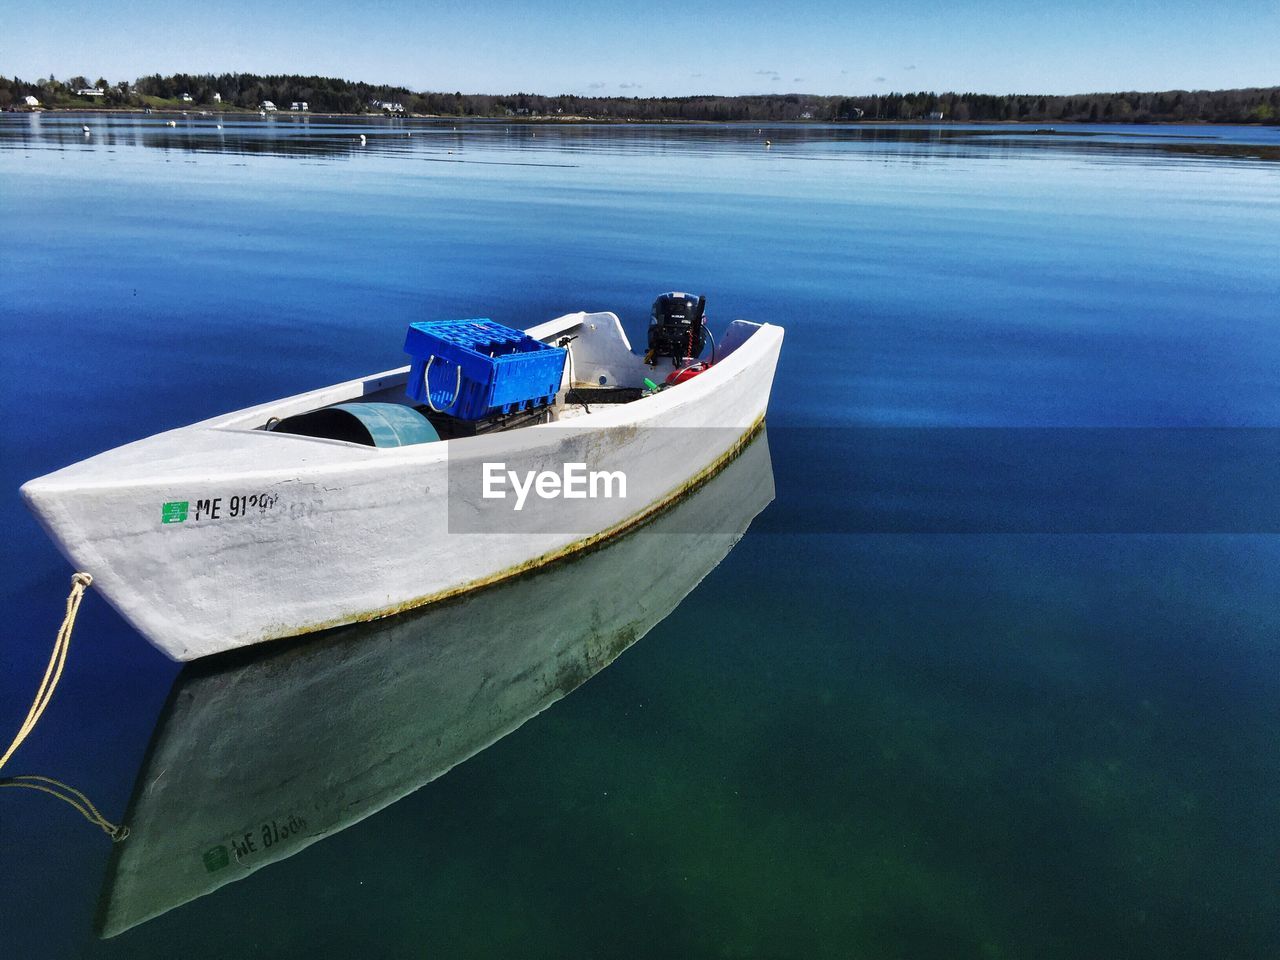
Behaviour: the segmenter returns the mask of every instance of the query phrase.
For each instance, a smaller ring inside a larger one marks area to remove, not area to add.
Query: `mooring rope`
[[[0,771],[33,730],[50,701],[62,676],[77,615],[85,592],[92,583],[92,577],[88,573],[78,572],[72,576],[72,587],[67,599],[65,616],[57,635],[51,656],[33,702],[20,728],[0,760]],[[0,787],[17,787],[43,792],[62,800],[77,810],[90,822],[104,830],[115,842],[128,836],[128,828],[122,825],[117,826],[106,820],[91,801],[81,792],[53,778],[31,775],[0,779]]]

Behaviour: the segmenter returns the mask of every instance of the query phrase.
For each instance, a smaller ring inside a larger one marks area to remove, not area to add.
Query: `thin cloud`
[[[696,79],[703,78],[705,74],[699,73],[693,73],[689,75],[691,79]]]
[[[878,76],[874,78],[876,83],[883,83],[887,82],[887,78],[882,76]]]
[[[603,82],[593,82],[588,85],[589,89],[600,89],[605,88],[607,84]]]
[[[777,77],[781,75],[775,70],[760,69],[754,72],[757,76]]]
[[[917,69],[916,65],[912,64],[903,68],[908,71],[913,71]]]
[[[799,83],[800,82],[804,82],[805,78],[801,77],[793,77],[793,82]]]
[[[641,84],[637,83],[621,83],[618,85],[619,89],[637,89],[641,88]]]

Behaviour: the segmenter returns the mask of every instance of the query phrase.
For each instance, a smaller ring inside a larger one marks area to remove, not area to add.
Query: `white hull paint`
[[[71,564],[95,577],[95,586],[145,638],[175,660],[186,661],[247,645],[386,616],[509,577],[613,536],[682,494],[690,484],[714,472],[763,421],[783,336],[780,327],[735,321],[721,346],[722,357],[711,369],[681,386],[625,404],[596,407],[589,415],[489,436],[386,449],[264,431],[265,421],[351,400],[400,395],[408,367],[250,408],[130,443],[32,481],[21,490],[32,510]],[[585,435],[594,439],[588,454],[615,469],[635,466],[640,482],[625,500],[597,500],[589,505],[590,526],[572,532],[450,533],[448,503],[449,458],[505,444],[511,461],[547,465],[570,453],[580,453]],[[535,327],[528,333],[547,342],[575,334],[576,383],[636,383],[641,369],[615,315],[577,313]],[[164,503],[217,504],[217,515],[162,523]],[[657,428],[701,428],[669,431],[659,444]]]

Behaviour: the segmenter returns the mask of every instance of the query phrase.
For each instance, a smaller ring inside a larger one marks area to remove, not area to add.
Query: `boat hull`
[[[349,398],[353,384],[368,393],[405,375],[394,371],[161,434],[101,455],[26,484],[23,497],[73,566],[92,574],[101,593],[144,637],[170,657],[183,662],[243,646],[383,617],[506,579],[583,550],[638,523],[717,471],[763,422],[782,339],[781,329],[763,324],[708,372],[676,388],[560,425],[533,426],[499,435],[509,448],[490,453],[534,468],[574,456],[635,476],[628,498],[581,504],[572,524],[539,528],[494,522],[492,511],[477,521],[478,492],[459,490],[459,463],[481,448],[482,437],[387,450],[271,433],[249,427],[273,408],[285,412]]]

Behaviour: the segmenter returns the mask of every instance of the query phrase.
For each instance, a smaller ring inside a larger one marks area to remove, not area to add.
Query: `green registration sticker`
[[[202,858],[207,871],[211,873],[224,868],[228,866],[230,861],[229,853],[227,847],[223,845],[218,845],[209,849],[203,854]]]
[[[189,501],[165,502],[162,507],[162,523],[168,524],[184,522],[188,516]]]

